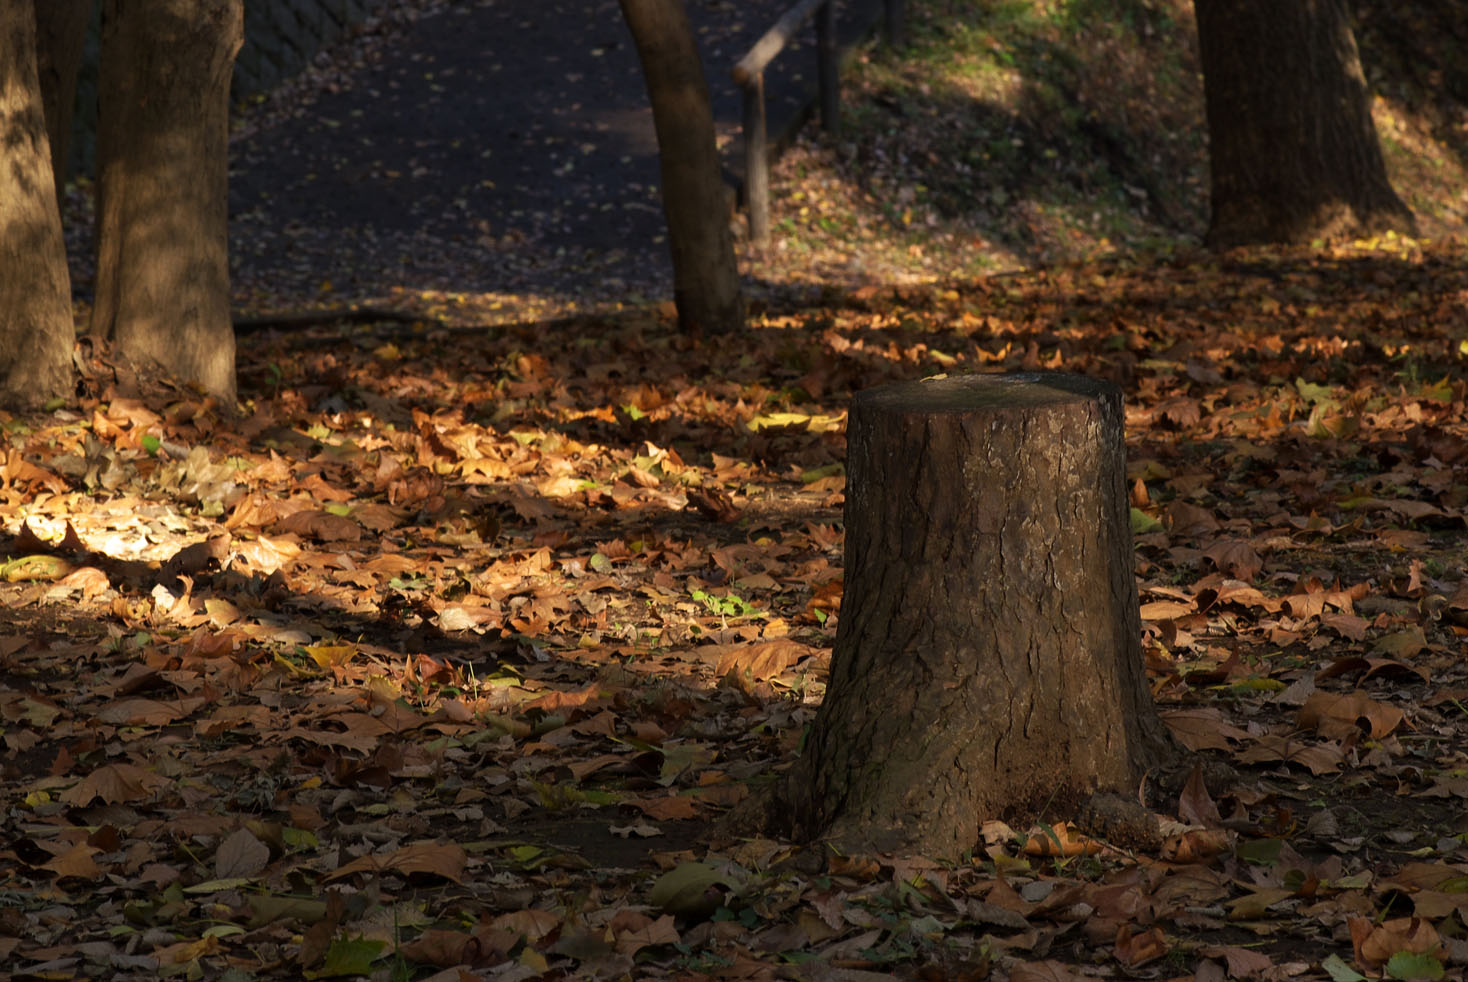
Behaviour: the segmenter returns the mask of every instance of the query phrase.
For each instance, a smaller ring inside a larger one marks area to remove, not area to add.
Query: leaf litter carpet
[[[761,308],[737,348],[685,339],[654,311],[488,330],[413,327],[260,332],[241,348],[242,419],[184,392],[139,398],[94,359],[78,407],[7,422],[0,495],[0,715],[6,749],[0,898],[0,978],[653,978],[1252,979],[1435,978],[1468,965],[1464,920],[1468,593],[1462,545],[1468,495],[1464,363],[1468,282],[1461,247],[1389,240],[1313,253],[1186,254],[1150,267],[1100,262],[924,289],[859,290],[818,306]],[[1062,813],[1008,826],[987,815],[970,862],[942,865],[917,856],[835,856],[716,828],[717,819],[787,765],[820,698],[839,610],[844,404],[854,390],[896,378],[1017,368],[1074,370],[1116,379],[1126,388],[1130,491],[1150,686],[1170,729],[1205,764],[1180,793],[1150,800],[1156,834],[1145,847],[1114,844]]]

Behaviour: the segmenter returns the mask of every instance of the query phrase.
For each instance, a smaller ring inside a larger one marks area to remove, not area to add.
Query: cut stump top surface
[[[857,393],[854,404],[863,408],[932,413],[972,412],[977,410],[1041,406],[1119,398],[1120,389],[1111,382],[1069,373],[1008,373],[959,375],[888,384]]]

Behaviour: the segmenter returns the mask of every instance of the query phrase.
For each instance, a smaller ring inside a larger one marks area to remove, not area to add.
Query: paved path
[[[231,193],[232,248],[239,301],[377,298],[403,291],[445,290],[501,296],[505,304],[665,296],[670,277],[663,237],[655,138],[636,53],[615,0],[459,0],[429,9],[336,85],[298,113],[249,128],[232,146]],[[687,0],[709,78],[726,165],[738,170],[740,97],[728,73],[734,62],[786,8],[791,0]],[[805,96],[816,71],[809,27],[803,49],[783,55],[771,80],[772,116],[790,115]]]

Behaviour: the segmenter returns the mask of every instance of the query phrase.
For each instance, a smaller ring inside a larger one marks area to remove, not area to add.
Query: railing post
[[[762,71],[756,73],[742,86],[743,100],[743,127],[745,158],[745,204],[747,209],[750,240],[761,249],[768,243],[770,235],[767,136],[763,75]]]
[[[839,62],[837,54],[836,0],[825,0],[817,11],[816,20],[819,94],[820,98],[822,127],[829,133],[834,134],[839,131]]]
[[[906,45],[904,15],[904,0],[885,0],[885,15],[886,39],[891,49],[900,49]]]

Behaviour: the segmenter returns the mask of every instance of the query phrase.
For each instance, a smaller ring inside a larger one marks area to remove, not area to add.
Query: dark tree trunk
[[[37,31],[38,68],[51,151],[52,169],[59,198],[69,175],[70,138],[75,106],[78,74],[82,59],[87,28],[93,7],[93,0],[34,0]]]
[[[1343,0],[1195,0],[1205,88],[1212,175],[1212,219],[1207,241],[1216,248],[1255,243],[1297,243],[1319,238],[1415,230],[1413,215],[1390,186],[1370,110],[1371,100]]]
[[[653,112],[660,153],[663,199],[674,271],[676,305],[681,327],[692,334],[721,334],[740,330],[744,324],[744,310],[730,227],[730,198],[721,177],[709,91],[683,0],[619,0],[639,54]]]
[[[0,3],[0,406],[27,409],[68,393],[71,387],[71,354],[75,335],[65,250],[53,177],[37,67],[34,11],[29,1]]]
[[[797,838],[827,838],[845,847],[955,858],[976,845],[984,819],[1067,815],[1096,790],[1136,789],[1145,771],[1164,760],[1169,743],[1146,688],[1125,484],[1122,403],[1117,387],[1077,375],[978,375],[886,386],[857,395],[849,417],[845,591],[826,697],[786,789]]]
[[[115,340],[118,351],[135,362],[156,365],[172,376],[194,382],[231,405],[236,394],[227,255],[227,148],[228,96],[233,63],[243,38],[242,0],[104,0],[98,143],[98,269],[92,333]]]

